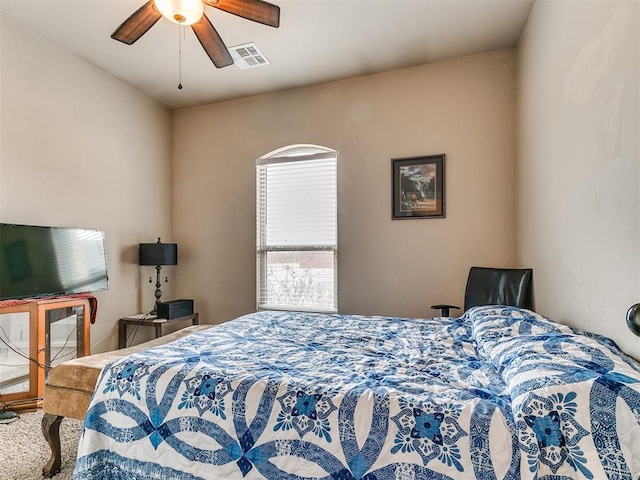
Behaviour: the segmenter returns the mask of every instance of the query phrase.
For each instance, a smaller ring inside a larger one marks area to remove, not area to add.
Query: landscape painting
[[[392,159],[392,172],[393,184],[392,219],[421,218],[445,218],[444,201],[444,154],[428,156]]]

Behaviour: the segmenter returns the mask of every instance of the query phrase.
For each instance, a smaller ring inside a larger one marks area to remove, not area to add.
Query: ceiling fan
[[[180,25],[191,25],[192,29],[208,56],[217,68],[229,66],[234,62],[224,42],[204,12],[204,4],[236,15],[249,20],[277,28],[279,24],[280,8],[263,0],[149,0],[118,27],[110,37],[128,45],[133,44],[143,35],[163,16],[169,20]]]

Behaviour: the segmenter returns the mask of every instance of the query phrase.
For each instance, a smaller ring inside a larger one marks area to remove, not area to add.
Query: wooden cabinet
[[[86,298],[63,298],[54,299],[10,302],[0,302],[0,402],[7,403],[12,410],[31,409],[41,406],[47,371],[58,363],[77,357],[88,355],[90,351],[89,320],[90,311],[89,302]]]

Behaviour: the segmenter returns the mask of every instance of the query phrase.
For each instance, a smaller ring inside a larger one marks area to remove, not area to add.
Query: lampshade
[[[202,0],[154,0],[155,6],[162,15],[169,20],[175,23],[185,25],[191,25],[199,21],[202,17],[204,10],[204,5]]]
[[[161,243],[160,237],[156,243],[143,243],[139,244],[139,265],[147,265],[151,266],[166,265],[177,265],[177,244],[173,243]]]

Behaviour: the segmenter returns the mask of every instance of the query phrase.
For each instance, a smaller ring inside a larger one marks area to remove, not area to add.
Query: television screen
[[[108,289],[108,284],[104,232],[90,229],[32,226],[0,223],[0,300],[90,292]]]

